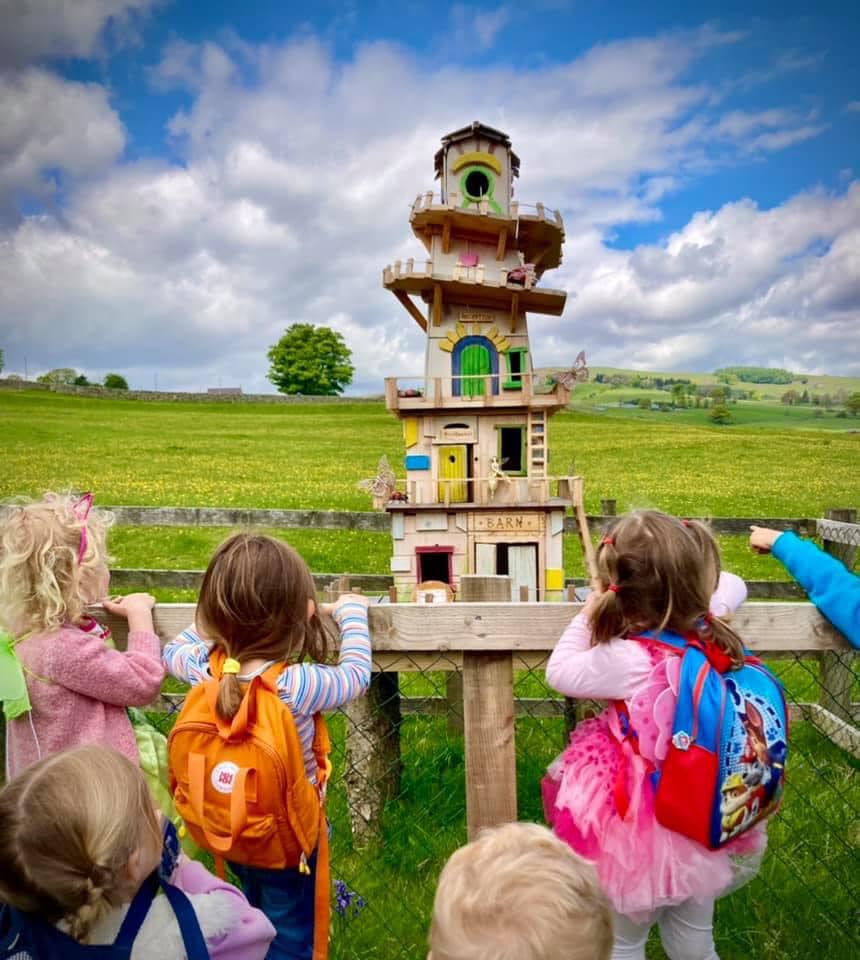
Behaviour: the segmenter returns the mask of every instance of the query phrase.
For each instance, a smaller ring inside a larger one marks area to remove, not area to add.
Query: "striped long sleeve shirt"
[[[308,662],[287,665],[278,677],[277,688],[281,699],[292,711],[303,750],[306,770],[311,781],[316,781],[316,763],[312,748],[314,731],[313,714],[332,710],[362,695],[369,685],[371,674],[371,650],[366,606],[345,600],[337,606],[332,615],[341,632],[340,658],[335,666]],[[192,626],[164,646],[163,659],[167,671],[177,679],[195,685],[209,679],[209,647]],[[240,682],[248,682],[264,668],[252,674],[239,674]]]

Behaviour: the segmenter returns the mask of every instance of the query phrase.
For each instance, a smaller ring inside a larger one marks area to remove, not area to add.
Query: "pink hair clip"
[[[607,586],[607,591],[611,592],[618,595],[619,589],[619,585],[612,583]]]
[[[86,523],[92,506],[94,498],[92,492],[87,492],[80,497],[72,506],[72,511],[75,518],[82,523],[80,531],[80,540],[78,554],[78,563],[82,563],[88,544],[88,536]]]
[[[604,536],[601,541],[601,545],[614,545],[615,543],[614,538],[610,536]]]

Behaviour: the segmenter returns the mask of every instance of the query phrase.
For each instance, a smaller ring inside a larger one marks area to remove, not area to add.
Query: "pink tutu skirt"
[[[573,850],[594,863],[602,886],[618,912],[640,922],[654,910],[692,899],[703,902],[734,890],[756,874],[766,843],[766,828],[763,822],[716,852],[657,823],[654,811],[654,789],[647,760],[658,763],[663,759],[674,710],[673,677],[667,676],[676,664],[658,664],[652,677],[653,685],[628,704],[633,727],[640,732],[639,744],[645,760],[617,737],[617,719],[613,707],[576,727],[565,750],[550,767],[542,783],[545,816],[557,835],[571,846]],[[619,812],[619,792],[627,809],[624,819]]]

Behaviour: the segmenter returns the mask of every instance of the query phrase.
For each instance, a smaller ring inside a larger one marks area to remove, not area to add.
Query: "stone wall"
[[[328,396],[287,396],[279,394],[247,394],[228,396],[203,393],[139,390],[119,390],[96,386],[51,385],[28,381],[4,379],[0,378],[0,389],[16,389],[39,390],[63,394],[101,398],[164,402],[250,403],[280,404],[382,402],[382,395],[354,397]]]

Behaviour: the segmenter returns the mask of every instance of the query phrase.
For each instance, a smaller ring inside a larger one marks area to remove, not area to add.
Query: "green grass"
[[[0,495],[37,494],[46,489],[94,489],[100,503],[354,509],[369,509],[368,498],[354,488],[357,480],[373,474],[379,454],[385,453],[400,474],[403,450],[399,424],[377,403],[289,406],[143,403],[0,391],[0,435],[3,447]],[[552,473],[566,473],[571,461],[586,478],[587,509],[598,514],[600,498],[616,498],[620,512],[636,505],[654,505],[682,515],[815,517],[828,507],[856,505],[859,435],[846,432],[854,421],[837,421],[838,430],[804,423],[794,411],[740,404],[731,409],[741,423],[720,429],[707,423],[704,410],[667,414],[611,409],[601,412],[574,410],[552,419]],[[842,960],[857,955],[858,846],[856,764],[805,724],[794,726],[785,809],[770,825],[771,851],[757,880],[718,905],[717,946],[724,960],[818,956]],[[334,873],[369,901],[367,908],[352,920],[335,919],[333,957],[339,960],[369,957],[413,958],[425,956],[426,933],[437,875],[447,856],[465,840],[463,745],[441,718],[407,716],[401,725],[403,770],[400,794],[386,805],[382,843],[364,851],[352,847],[342,782],[332,789]],[[119,567],[203,568],[226,529],[122,528],[112,531],[111,548]],[[388,571],[389,539],[385,534],[304,530],[276,532],[295,545],[315,571],[368,573]],[[540,820],[539,779],[564,740],[561,720],[522,718],[517,721],[519,817]],[[724,565],[750,580],[783,576],[777,562],[749,554],[745,537],[723,537]],[[810,663],[778,663],[792,699],[814,699],[818,678]],[[443,674],[401,675],[404,694],[441,694]],[[542,675],[519,673],[516,690],[520,696],[546,696]],[[582,558],[574,538],[568,538],[567,574],[582,575]],[[343,721],[335,716],[332,726],[339,758],[337,768],[343,772]],[[193,593],[164,592],[159,599],[193,600]],[[663,956],[652,943],[648,957]]]

